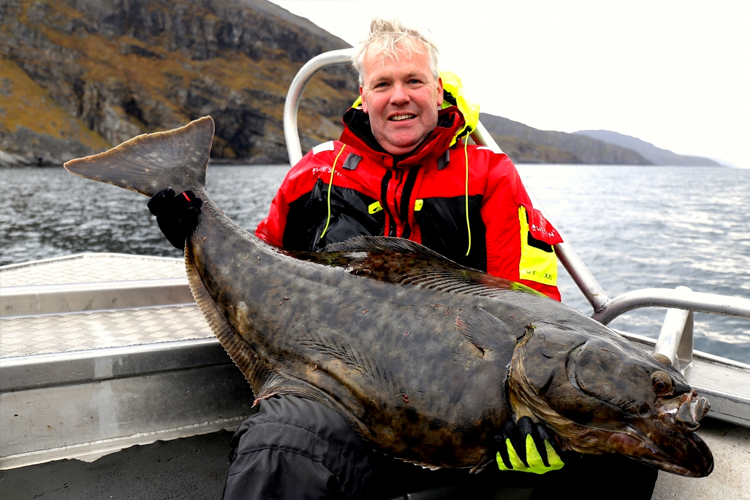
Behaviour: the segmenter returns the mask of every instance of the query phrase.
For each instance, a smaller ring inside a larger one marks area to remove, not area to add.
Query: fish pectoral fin
[[[335,359],[340,361],[352,368],[361,371],[365,371],[368,366],[368,360],[365,354],[355,346],[341,340],[337,340],[335,335],[325,334],[330,332],[313,330],[306,332],[306,335],[299,340],[299,345],[309,350],[315,357],[320,356],[324,359]]]
[[[493,315],[478,307],[474,306],[472,308],[460,311],[456,320],[456,326],[461,334],[482,352],[482,357],[488,351],[494,351],[500,353],[504,352],[511,353],[516,345],[516,339],[511,330],[505,323]]]

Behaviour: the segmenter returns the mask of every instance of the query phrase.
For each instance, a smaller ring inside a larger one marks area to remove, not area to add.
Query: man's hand
[[[500,470],[511,470],[529,472],[541,474],[562,468],[564,464],[559,456],[561,452],[548,430],[541,424],[536,424],[528,417],[522,417],[517,424],[511,420],[503,425],[502,431],[496,438],[498,446],[497,461]]]
[[[147,205],[151,213],[156,216],[158,225],[167,239],[175,248],[184,249],[185,241],[193,232],[197,226],[201,207],[203,202],[190,190],[184,192],[177,195],[170,186],[161,190],[151,197]]]

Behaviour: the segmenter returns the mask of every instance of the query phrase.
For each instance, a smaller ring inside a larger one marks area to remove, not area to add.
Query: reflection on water
[[[571,243],[610,297],[639,288],[687,286],[696,291],[750,298],[750,170],[664,167],[534,166],[521,165],[518,170],[567,240]],[[115,187],[81,179],[58,168],[0,170],[0,193],[4,207],[0,214],[1,265],[84,252],[112,252],[180,257],[161,235],[145,204],[147,198]],[[265,214],[288,166],[246,167],[211,166],[208,172],[208,190],[216,204],[241,226],[253,231]],[[750,363],[750,322],[696,313],[695,320],[696,349]],[[612,327],[651,336],[657,335],[665,311],[650,309],[630,312],[614,321]],[[560,284],[564,302],[590,315],[590,307],[569,277],[563,271]]]

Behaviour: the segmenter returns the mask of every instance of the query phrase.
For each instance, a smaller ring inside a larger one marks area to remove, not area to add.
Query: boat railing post
[[[593,308],[595,314],[603,309],[610,300],[606,293],[583,262],[565,237],[561,234],[564,241],[554,246],[557,257]],[[471,136],[475,143],[489,148],[498,154],[503,152],[483,125],[479,122],[477,128]],[[535,198],[529,187],[525,186],[534,206],[542,212],[547,220],[554,223],[542,206]]]
[[[691,366],[693,361],[694,339],[693,331],[694,329],[694,312],[690,310],[687,316],[683,333],[677,352],[677,357],[680,362],[680,368],[683,373]]]
[[[654,348],[653,354],[666,357],[672,365],[684,373],[693,361],[693,311],[688,309],[668,309],[659,335]],[[688,287],[680,286],[676,290],[689,292],[691,291]]]

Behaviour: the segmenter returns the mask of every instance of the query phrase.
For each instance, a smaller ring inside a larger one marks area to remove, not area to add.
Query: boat
[[[69,474],[66,493],[83,498],[95,468],[114,467],[123,479],[109,486],[137,497],[135,456],[158,446],[160,451],[187,442],[199,449],[216,436],[227,445],[220,453],[227,454],[230,433],[254,411],[252,392],[209,329],[191,296],[182,259],[127,255],[87,253],[0,267],[0,471],[7,498],[22,498],[36,486],[30,479],[39,475]],[[684,287],[635,290],[610,299],[569,243],[554,245],[558,258],[592,306],[592,317],[606,324],[630,310],[647,307],[668,308],[657,340],[626,332],[618,332],[645,351],[666,357],[712,405],[699,431],[715,455],[715,470],[707,478],[689,479],[660,471],[653,499],[746,498],[750,483],[750,365],[693,350],[693,314],[697,312],[750,319],[750,299],[695,292]],[[296,116],[305,86],[317,72],[332,65],[349,64],[352,48],[323,53],[302,66],[288,92],[284,113],[284,131],[291,164],[302,158]],[[171,487],[185,492],[185,498],[202,497],[205,490],[193,485],[208,482],[220,493],[226,471],[207,479],[206,463],[226,463],[224,456],[182,462],[183,451],[174,451],[168,462],[186,472],[177,478],[164,460],[151,466],[170,476]],[[428,491],[405,492],[406,498],[462,498],[453,487],[443,487]],[[481,124],[471,136],[475,143],[501,151]],[[501,486],[494,498],[527,498],[530,491],[505,490]]]

